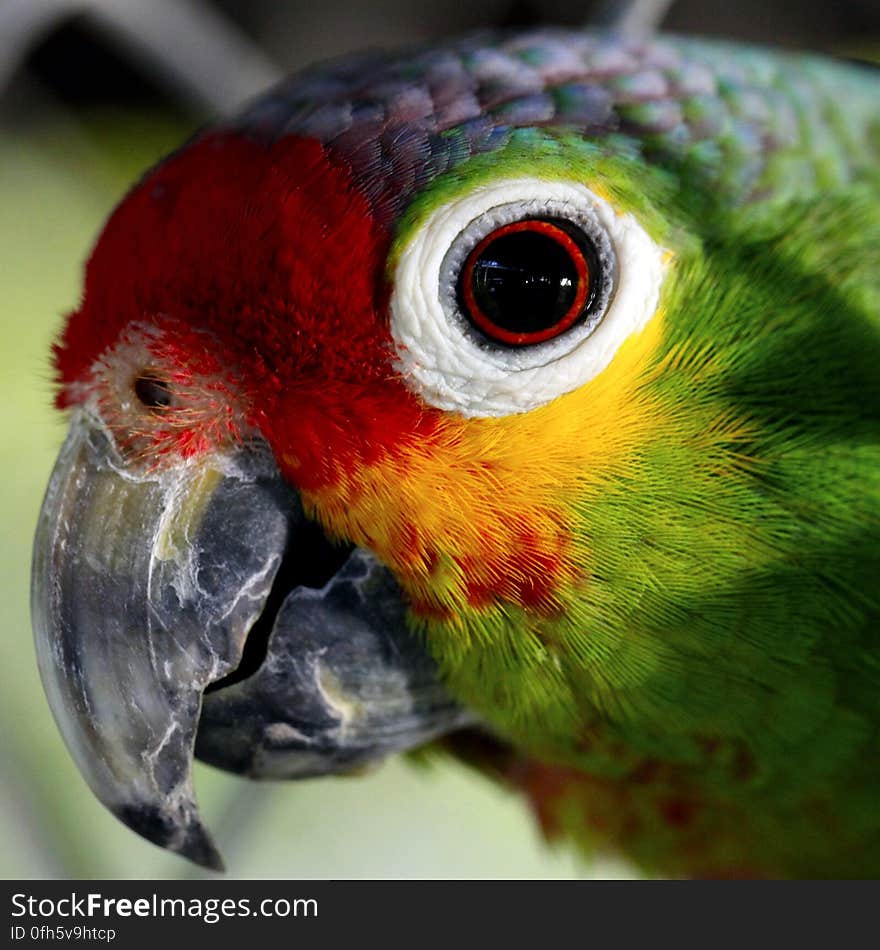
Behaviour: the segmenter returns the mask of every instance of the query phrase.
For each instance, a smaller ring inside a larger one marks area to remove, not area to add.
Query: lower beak
[[[193,750],[215,765],[257,777],[301,776],[339,772],[425,742],[472,721],[444,690],[433,662],[406,630],[404,601],[393,577],[366,550],[333,550],[315,525],[305,519],[297,494],[280,477],[270,453],[262,443],[155,471],[124,463],[99,419],[78,409],[51,478],[36,532],[33,567],[32,612],[38,663],[50,706],[74,759],[96,796],[128,826],[153,842],[209,868],[222,869],[222,861],[197,811],[192,781]]]

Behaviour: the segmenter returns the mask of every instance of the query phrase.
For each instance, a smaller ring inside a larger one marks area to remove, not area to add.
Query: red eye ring
[[[514,346],[532,345],[553,339],[572,327],[585,310],[592,296],[591,272],[597,263],[586,236],[582,235],[583,241],[577,240],[572,233],[578,230],[566,222],[542,218],[533,218],[513,222],[488,233],[469,253],[461,272],[459,283],[459,293],[469,319],[481,332],[494,341]],[[552,240],[564,251],[574,269],[576,280],[575,294],[566,310],[550,325],[526,332],[512,330],[500,325],[489,316],[477,300],[474,290],[475,268],[487,249],[500,239],[523,232],[540,235]]]

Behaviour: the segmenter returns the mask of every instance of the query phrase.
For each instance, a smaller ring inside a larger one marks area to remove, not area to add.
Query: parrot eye
[[[150,410],[160,410],[170,408],[174,399],[168,382],[150,372],[145,372],[136,378],[133,385],[135,394],[140,402]]]
[[[588,236],[579,228],[561,218],[534,218],[507,224],[493,231],[480,240],[465,260],[458,280],[458,301],[462,311],[477,329],[492,341],[511,346],[527,346],[553,339],[572,327],[590,308],[597,298],[596,288],[599,276],[598,254]]]
[[[513,177],[460,192],[445,204],[418,212],[399,240],[390,305],[390,327],[396,349],[396,367],[409,387],[431,406],[473,417],[501,416],[529,411],[587,383],[607,367],[626,338],[642,329],[656,312],[669,254],[648,235],[633,214],[620,211],[579,181]]]

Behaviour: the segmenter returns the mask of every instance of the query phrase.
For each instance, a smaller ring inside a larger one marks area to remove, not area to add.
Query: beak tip
[[[214,872],[223,873],[226,869],[224,861],[205,826],[196,818],[185,830],[181,843],[174,842],[169,844],[170,849],[203,868]]]
[[[118,818],[128,827],[153,844],[176,853],[198,865],[209,870],[222,873],[226,870],[224,862],[209,833],[198,817],[194,816],[188,820],[179,818],[158,807],[140,804],[122,807],[115,811]]]
[[[197,826],[189,836],[185,845],[179,849],[178,853],[202,867],[213,872],[223,873],[227,870],[222,857],[205,829],[201,826]]]

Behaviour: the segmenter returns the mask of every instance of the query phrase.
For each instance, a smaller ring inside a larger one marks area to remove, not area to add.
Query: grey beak
[[[283,482],[267,449],[260,444],[155,472],[124,463],[98,417],[77,410],[51,478],[37,528],[33,561],[32,612],[38,663],[50,706],[70,751],[95,795],[121,820],[144,837],[209,868],[222,869],[222,861],[197,812],[191,773],[194,748],[214,765],[260,778],[337,773],[426,741],[472,721],[440,685],[434,664],[406,630],[404,601],[393,577],[366,551],[341,552],[342,566],[328,577],[309,576],[327,552],[309,557],[316,526],[304,519],[297,493]],[[246,662],[236,674],[250,633]]]
[[[191,758],[204,687],[237,666],[247,634],[268,593],[286,541],[288,498],[263,457],[243,455],[237,468],[222,471],[220,465],[183,466],[161,475],[135,472],[123,465],[105,431],[85,413],[76,413],[52,476],[37,527],[33,568],[32,611],[38,661],[48,700],[72,755],[96,796],[127,825],[151,840],[212,869],[223,864],[197,813],[191,777]]]
[[[405,626],[405,605],[393,576],[368,552],[357,548],[321,590],[297,586],[287,596],[275,620],[265,660],[252,675],[206,694],[196,746],[196,756],[212,764],[256,778],[302,778],[351,771],[388,755],[421,745],[447,732],[474,723],[473,716],[454,702],[438,679],[435,664]]]

